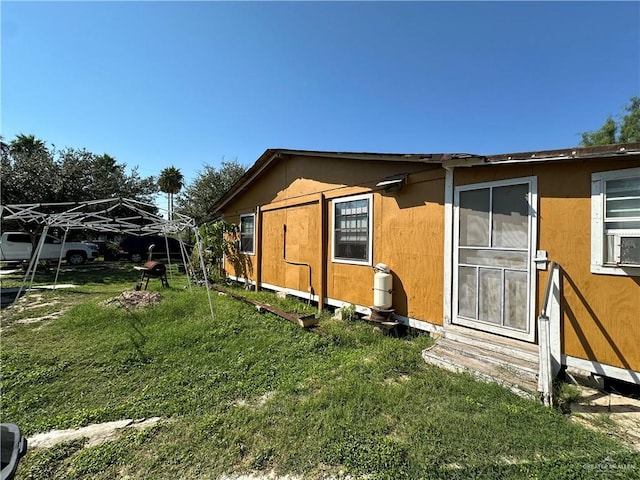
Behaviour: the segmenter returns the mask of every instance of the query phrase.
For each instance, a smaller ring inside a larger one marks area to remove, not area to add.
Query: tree
[[[67,201],[77,201],[90,200],[103,197],[97,197],[93,195],[97,194],[93,188],[93,180],[95,156],[86,150],[80,150],[68,148],[58,153],[60,183],[58,192],[59,198],[63,198]]]
[[[181,212],[195,219],[198,225],[206,223],[214,219],[210,210],[211,206],[221,198],[223,194],[227,192],[246,171],[247,168],[238,163],[237,159],[230,161],[223,161],[221,165],[218,169],[210,165],[205,165],[203,170],[199,171],[194,181],[186,187],[184,192],[177,199],[178,208]]]
[[[199,233],[202,244],[202,249],[203,259],[207,273],[207,277],[215,281],[223,280],[223,260],[225,256],[229,259],[234,259],[239,258],[237,230],[236,225],[220,221],[200,225],[199,229]],[[194,249],[192,256],[192,264],[197,277],[204,280],[199,256],[201,251]]]
[[[8,145],[8,149],[2,149],[2,179],[1,200],[2,204],[21,203],[42,203],[59,201],[57,193],[59,189],[59,169],[54,158],[53,152],[48,149],[44,142],[31,135],[18,134]]]
[[[106,153],[98,156],[94,156],[92,170],[92,180],[91,187],[95,199],[110,198],[129,198],[152,204],[154,203],[153,195],[159,190],[154,176],[143,178],[140,177],[137,167],[133,167],[129,175],[126,172],[126,164],[122,163],[117,163],[116,159]]]
[[[629,143],[640,142],[640,97],[635,96],[631,97],[629,105],[623,107],[627,114],[622,116],[618,123],[610,116],[606,119],[604,125],[597,130],[589,132],[585,132],[581,133],[582,139],[579,145],[586,146],[602,145],[620,143]]]
[[[18,134],[14,140],[9,144],[10,151],[15,154],[33,155],[38,152],[48,150],[44,142],[33,135]]]
[[[620,134],[618,139],[618,143],[629,143],[640,142],[640,97],[632,97],[629,105],[625,107],[627,114],[623,118],[620,127]]]
[[[84,149],[66,148],[60,151],[48,148],[45,142],[32,135],[19,134],[8,144],[0,137],[1,172],[0,201],[3,205],[17,204],[77,202],[107,198],[128,198],[151,204],[146,209],[153,213],[157,211],[153,196],[158,191],[154,177],[140,178],[135,167],[128,175],[125,170],[126,164],[118,164],[115,159],[106,154],[98,156]],[[3,218],[1,228],[19,228],[31,234],[34,245],[44,225],[36,221],[16,222],[7,222]],[[117,207],[110,213],[116,217],[120,213]],[[56,211],[56,207],[48,207],[49,212]]]
[[[112,157],[106,154],[96,155],[84,149],[66,148],[60,151],[47,147],[46,143],[32,135],[20,134],[7,144],[0,138],[0,146],[2,183],[0,190],[1,204],[46,203],[92,200],[106,198],[131,198],[142,202],[153,203],[153,195],[158,191],[154,177],[141,178],[134,167],[128,175],[126,171],[126,164],[119,163]]]
[[[158,185],[161,191],[167,194],[168,204],[168,218],[173,219],[173,203],[174,195],[178,193],[182,188],[184,184],[184,177],[178,168],[172,166],[162,170],[158,180]]]
[[[0,136],[0,151],[2,155],[8,155],[9,153],[9,146],[6,142],[5,144],[4,138],[1,134]]]

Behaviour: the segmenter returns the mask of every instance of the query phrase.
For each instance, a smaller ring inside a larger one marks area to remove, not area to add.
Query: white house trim
[[[445,171],[445,194],[444,217],[444,266],[443,305],[443,324],[445,327],[451,323],[452,317],[452,290],[453,246],[453,225],[454,173],[453,169],[447,168]]]
[[[593,361],[583,359],[563,354],[562,357],[562,363],[568,367],[576,368],[587,372],[620,380],[640,385],[640,373],[629,369],[625,369]]]
[[[394,318],[403,324],[423,331],[441,333],[443,332],[443,327],[432,323],[410,317],[395,314]],[[265,289],[282,292],[304,299],[308,299],[310,294],[294,289],[286,288],[262,282],[261,287]],[[328,297],[325,300],[325,304],[339,308],[352,305],[352,303]],[[363,315],[370,315],[371,311],[369,307],[358,305],[354,305],[357,312]],[[228,274],[227,278],[231,280],[246,284],[247,280]],[[320,298],[316,295],[312,295],[312,300],[318,302]],[[255,284],[255,282],[249,280],[248,284]]]
[[[590,269],[591,273],[609,275],[632,276],[640,276],[640,268],[623,266],[618,266],[610,264],[606,265],[603,261],[604,253],[605,211],[605,198],[604,185],[607,180],[612,180],[631,177],[640,177],[640,167],[634,168],[622,169],[593,173],[591,177],[591,256]],[[634,231],[633,235],[638,235]]]
[[[256,214],[253,212],[250,213],[242,214],[240,216],[239,232],[240,240],[240,253],[250,255],[254,255],[256,251]],[[253,225],[252,240],[252,247],[250,251],[248,250],[246,251],[242,250],[242,226],[244,218],[252,218]]]
[[[396,314],[394,314],[394,319],[395,319],[403,324],[416,329],[426,331],[432,333],[444,334],[445,327],[425,321],[417,319]]]
[[[303,299],[307,299],[311,298],[312,301],[318,302],[320,298],[316,295],[310,295],[310,293],[301,291],[295,289],[287,288],[282,287],[266,283],[261,283],[261,288],[277,291],[284,292],[291,295],[302,298]]]
[[[372,261],[373,257],[373,216],[374,212],[373,197],[372,193],[363,194],[344,197],[334,198],[331,201],[331,233],[330,237],[331,241],[331,262],[338,263],[369,266],[373,265]],[[347,202],[356,201],[358,200],[367,200],[368,204],[367,216],[368,230],[367,260],[361,260],[341,258],[336,258],[335,253],[336,208],[337,204]]]
[[[256,285],[256,282],[250,279],[246,279],[238,276],[236,275],[232,275],[227,273],[226,276],[227,279],[240,283],[242,283],[248,285]]]

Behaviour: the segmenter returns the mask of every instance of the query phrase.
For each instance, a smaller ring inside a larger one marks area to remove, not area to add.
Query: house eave
[[[467,153],[443,153],[419,154],[352,152],[340,152],[288,149],[267,149],[247,171],[223,196],[217,203],[213,205],[211,210],[215,215],[219,216],[224,207],[241,193],[275,161],[283,157],[334,158],[346,160],[401,162],[407,162],[440,165],[448,169],[462,167],[471,167],[485,165],[500,165],[581,160],[600,158],[632,158],[640,155],[640,141],[639,143],[617,144],[587,147],[580,147],[552,150],[511,153],[486,156]]]
[[[211,209],[214,214],[219,216],[221,210],[252,183],[256,178],[260,176],[267,167],[275,161],[285,156],[291,157],[298,156],[307,157],[336,158],[346,160],[406,162],[441,165],[447,162],[457,160],[484,158],[474,154],[464,153],[442,153],[420,154],[380,153],[356,152],[336,152],[305,150],[281,149],[267,149],[247,171],[222,197]]]
[[[580,147],[552,150],[523,152],[493,155],[481,158],[459,159],[453,159],[442,164],[447,168],[464,167],[483,165],[497,165],[563,161],[582,160],[586,160],[598,158],[615,158],[632,157],[640,155],[640,143],[631,143],[627,144],[615,144],[587,147]]]

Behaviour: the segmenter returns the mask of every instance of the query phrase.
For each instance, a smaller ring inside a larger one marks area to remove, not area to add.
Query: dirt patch
[[[391,377],[385,378],[384,383],[387,385],[398,385],[402,383],[410,380],[411,378],[410,376],[402,374],[403,375],[401,375],[397,377]]]
[[[640,452],[640,400],[624,396],[592,389],[585,387],[580,387],[581,397],[580,401],[571,404],[570,408],[571,412],[570,419],[587,427],[617,438]]]
[[[291,475],[278,476],[275,472],[263,473],[265,474],[260,473],[250,474],[252,473],[244,474],[236,474],[224,475],[218,479],[220,480],[303,480],[302,477],[295,476]]]
[[[58,318],[63,314],[64,314],[66,310],[61,310],[48,315],[43,316],[39,317],[34,317],[21,319],[16,321],[16,324],[29,324],[41,322],[48,320],[54,320]]]
[[[43,303],[41,303],[38,301],[27,306],[23,306],[20,310],[21,311],[25,311],[34,309],[39,308],[50,307],[58,305],[60,302],[55,301]],[[43,299],[41,295],[39,300]],[[33,298],[35,299],[35,295]]]
[[[267,392],[253,401],[248,401],[244,399],[239,399],[231,403],[235,406],[246,407],[244,406],[257,407],[261,407],[265,405],[269,399],[274,396],[275,392]]]
[[[3,325],[2,330],[7,329],[19,324],[33,324],[56,319],[65,313],[69,307],[56,300],[45,301],[43,294],[32,294],[21,297],[15,305],[6,312],[3,312],[3,320],[11,320],[15,314],[18,317],[13,322]],[[43,313],[44,311],[51,312],[44,315],[37,315]]]
[[[157,304],[161,301],[162,297],[159,293],[155,292],[139,291],[125,291],[121,295],[105,300],[100,304],[104,306],[114,306],[129,309],[141,308]]]
[[[44,448],[49,448],[61,442],[67,442],[81,438],[85,438],[88,440],[84,447],[90,447],[95,446],[106,441],[115,439],[122,428],[129,427],[139,429],[147,428],[161,421],[160,417],[154,417],[149,419],[135,420],[128,419],[124,420],[91,425],[77,429],[59,430],[54,430],[49,432],[36,435],[28,439],[28,446],[33,449]]]

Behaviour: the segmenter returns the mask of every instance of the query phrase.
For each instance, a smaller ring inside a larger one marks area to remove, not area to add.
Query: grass
[[[383,336],[363,322],[322,319],[319,332],[309,332],[228,296],[213,294],[215,318],[211,318],[204,289],[184,289],[184,278],[174,275],[170,289],[161,289],[158,280],[150,280],[149,289],[163,294],[160,305],[132,311],[102,306],[100,302],[132,288],[138,279],[128,264],[120,267],[92,267],[80,272],[64,271],[59,283],[74,283],[80,287],[43,294],[69,309],[56,320],[25,324],[18,322],[30,314],[26,311],[2,320],[2,421],[17,423],[26,435],[126,418],[163,417],[162,422],[144,431],[126,430],[118,439],[88,448],[79,440],[48,449],[30,451],[20,464],[18,479],[213,478],[232,472],[271,472],[296,474],[304,478],[339,477],[340,472],[371,478],[638,478],[640,459],[621,443],[568,421],[561,412],[521,398],[498,386],[476,382],[470,376],[450,373],[424,363],[419,353],[432,342],[424,335],[399,340]],[[254,298],[289,311],[306,314],[314,309],[296,301],[261,292],[248,294]],[[35,283],[47,281],[46,272]]]

